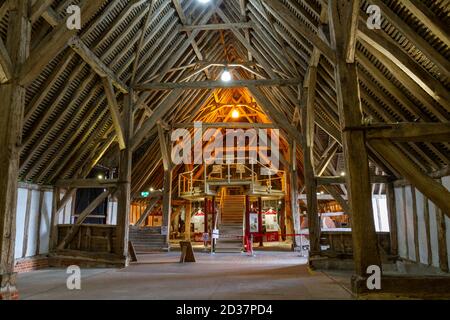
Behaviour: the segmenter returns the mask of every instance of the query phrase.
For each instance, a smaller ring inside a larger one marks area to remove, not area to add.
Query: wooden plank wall
[[[450,245],[450,219],[444,215],[436,207],[432,202],[425,198],[417,189],[407,186],[395,186],[396,211],[398,234],[398,247],[400,257],[412,261],[439,268],[443,271],[448,272],[448,267],[450,263],[450,257],[449,253]],[[450,176],[442,178],[441,182],[446,188],[450,190]]]

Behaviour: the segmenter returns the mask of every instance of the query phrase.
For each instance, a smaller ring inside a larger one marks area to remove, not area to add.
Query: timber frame
[[[299,228],[299,194],[306,192],[313,255],[320,254],[320,225],[317,214],[317,189],[323,188],[351,213],[357,282],[363,280],[368,265],[382,265],[371,213],[371,182],[387,184],[391,195],[394,181],[406,179],[438,207],[444,216],[450,217],[450,192],[435,180],[449,174],[450,158],[450,35],[445,24],[450,18],[450,10],[443,1],[397,0],[329,0],[215,0],[205,6],[193,0],[85,0],[80,2],[83,25],[81,30],[68,30],[65,23],[67,0],[0,0],[0,143],[7,152],[0,152],[0,279],[7,296],[15,296],[15,278],[13,270],[14,229],[18,181],[55,186],[55,190],[66,189],[65,197],[55,199],[52,221],[78,188],[105,188],[105,192],[90,205],[60,243],[53,237],[52,248],[61,251],[76,233],[85,217],[102,201],[110,196],[118,198],[117,259],[128,264],[128,232],[130,204],[142,190],[153,187],[161,190],[164,224],[170,224],[171,205],[178,175],[185,169],[171,165],[168,131],[177,128],[192,128],[194,122],[202,121],[205,128],[220,123],[230,127],[279,128],[282,134],[283,162],[289,170],[291,188],[289,212],[293,233]],[[87,178],[93,169],[103,165],[118,168],[118,178],[101,182]],[[371,30],[366,26],[368,4],[380,6],[383,15],[381,30]],[[234,81],[227,83],[219,81],[223,66],[232,66]],[[246,122],[232,123],[230,107],[239,109]],[[147,212],[156,205],[150,203]]]

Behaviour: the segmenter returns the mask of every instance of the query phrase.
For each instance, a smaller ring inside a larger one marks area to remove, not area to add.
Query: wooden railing
[[[179,196],[188,194],[192,195],[204,193],[208,193],[210,185],[217,183],[230,184],[228,185],[242,183],[249,184],[254,192],[260,191],[270,193],[274,190],[285,192],[286,186],[285,172],[281,170],[275,170],[268,167],[259,162],[249,158],[236,158],[235,161],[239,161],[244,163],[227,163],[226,159],[216,159],[216,163],[222,161],[224,164],[218,164],[205,162],[203,165],[196,166],[193,170],[185,172],[179,175]],[[266,172],[268,175],[262,175],[261,172]],[[197,178],[203,175],[203,179]]]

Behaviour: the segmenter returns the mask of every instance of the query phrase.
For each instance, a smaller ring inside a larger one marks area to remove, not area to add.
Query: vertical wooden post
[[[210,201],[209,199],[205,198],[205,202],[204,219],[204,231],[202,232],[207,233],[208,231],[208,218],[210,209],[210,205],[209,201]]]
[[[427,248],[427,263],[430,267],[432,264],[432,251],[430,233],[431,233],[430,224],[429,204],[429,200],[425,195],[424,197],[424,213],[425,229]]]
[[[409,260],[410,254],[409,242],[408,229],[408,219],[407,210],[406,203],[407,205],[406,196],[406,187],[404,186],[402,186],[402,194],[403,212],[402,212],[404,224],[403,228],[403,232],[405,236],[406,258],[407,257]]]
[[[367,151],[365,141],[364,132],[351,129],[362,125],[362,108],[360,100],[360,93],[358,80],[357,67],[355,63],[347,63],[346,57],[349,39],[352,35],[352,28],[351,24],[353,11],[354,0],[344,0],[342,1],[329,1],[329,9],[331,41],[336,51],[335,73],[337,92],[337,98],[344,150],[346,169],[346,179],[349,196],[352,219],[353,254],[355,263],[355,270],[357,275],[364,278],[368,267],[375,264],[381,268],[381,263],[373,218],[370,180]]]
[[[281,239],[284,241],[286,241],[286,217],[285,202],[287,201],[283,200],[281,206],[280,210],[281,218],[280,216],[281,232]]]
[[[417,263],[420,263],[420,259],[419,240],[419,235],[418,218],[417,207],[416,190],[413,185],[412,187],[411,185],[412,202],[413,212],[413,219],[414,239],[414,248],[415,258]]]
[[[50,226],[49,247],[49,251],[52,252],[57,246],[57,230],[58,220],[57,211],[59,207],[60,203],[60,188],[56,187],[53,189],[52,208],[52,212]]]
[[[158,129],[158,133],[160,145],[161,155],[163,160],[164,174],[164,184],[162,212],[163,213],[162,222],[162,232],[166,237],[166,243],[169,247],[170,233],[171,220],[172,210],[172,186],[173,170],[171,161],[170,156],[170,151],[168,145],[168,140],[165,133],[161,123],[157,124]]]
[[[163,194],[162,215],[163,213],[162,220],[162,231],[166,238],[166,244],[169,245],[171,219],[172,209],[172,170],[164,170],[164,189]]]
[[[262,199],[261,197],[258,197],[258,224],[259,242],[259,246],[262,247],[264,246],[263,227],[262,220],[263,216]]]
[[[185,215],[185,239],[186,241],[190,241],[191,239],[191,221],[192,205],[190,200],[186,206]]]
[[[291,157],[290,172],[290,182],[291,186],[290,191],[291,204],[291,208],[293,223],[294,234],[293,238],[294,242],[294,246],[296,247],[300,246],[300,242],[301,243],[299,234],[301,229],[300,218],[300,210],[298,202],[298,193],[299,195],[298,186],[298,175],[296,165],[297,167],[297,159],[296,144],[295,140],[291,142],[292,147],[290,153]],[[314,237],[318,236],[317,232],[316,232],[312,231]],[[314,230],[316,231],[317,225],[318,224],[314,224]]]
[[[449,272],[448,255],[447,247],[447,243],[445,215],[442,210],[438,206],[434,206],[436,207],[436,223],[437,227],[438,245],[439,264],[440,268],[443,272]],[[437,180],[442,184],[442,179]]]
[[[398,255],[398,239],[397,220],[396,203],[394,186],[393,183],[386,184],[387,204],[388,213],[389,221],[390,234],[391,250],[391,254],[395,256]]]
[[[437,223],[438,237],[438,241],[439,261],[439,265],[441,270],[448,273],[449,272],[448,257],[446,238],[446,229],[445,216],[442,210],[438,208],[437,207],[436,214]]]
[[[250,198],[247,194],[246,196],[246,200],[245,217],[245,236],[248,238],[250,235],[250,208],[251,204],[250,202]]]
[[[211,208],[212,212],[212,223],[211,230],[215,229],[215,221],[217,216],[216,207],[216,199],[214,195],[212,198]]]
[[[286,239],[292,239],[292,244],[294,247],[295,243],[295,239],[291,235],[295,234],[293,218],[291,202],[291,188],[292,188],[291,184],[287,184],[286,188],[285,197],[285,204],[284,208],[285,216],[285,234],[290,236],[286,236]],[[291,172],[289,171],[288,173],[289,177],[287,177],[288,181],[290,181],[291,177]]]
[[[125,264],[128,265],[128,249],[130,217],[131,197],[131,185],[132,163],[132,151],[130,142],[134,131],[133,124],[133,114],[134,94],[131,89],[124,99],[123,121],[124,127],[124,135],[127,148],[120,151],[119,183],[118,198],[117,221],[117,245],[118,251],[117,253],[125,259]]]
[[[17,205],[18,173],[20,154],[20,146],[22,142],[22,134],[23,116],[25,104],[25,88],[19,84],[20,80],[18,76],[21,67],[28,55],[30,41],[31,25],[29,18],[29,1],[23,0],[10,1],[9,19],[6,45],[13,68],[13,74],[8,83],[0,85],[0,143],[2,150],[0,154],[0,278],[0,299],[18,299],[14,269],[15,247],[15,221]]]
[[[310,247],[310,256],[319,255],[320,253],[320,234],[321,230],[317,204],[317,186],[315,178],[314,153],[314,112],[314,100],[316,87],[317,69],[316,67],[309,67],[309,87],[304,87],[304,91],[302,97],[302,129],[303,133],[302,138],[304,161],[305,189],[307,200],[307,211]],[[291,179],[291,188],[296,190],[296,179]],[[294,171],[291,175],[297,175]]]

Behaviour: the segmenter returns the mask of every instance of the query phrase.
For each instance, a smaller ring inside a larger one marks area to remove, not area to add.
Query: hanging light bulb
[[[232,117],[233,119],[237,119],[241,116],[240,115],[239,111],[235,109],[235,110],[232,111]]]
[[[230,82],[232,80],[232,76],[230,71],[227,69],[225,69],[222,74],[221,76],[221,80],[224,82]]]

